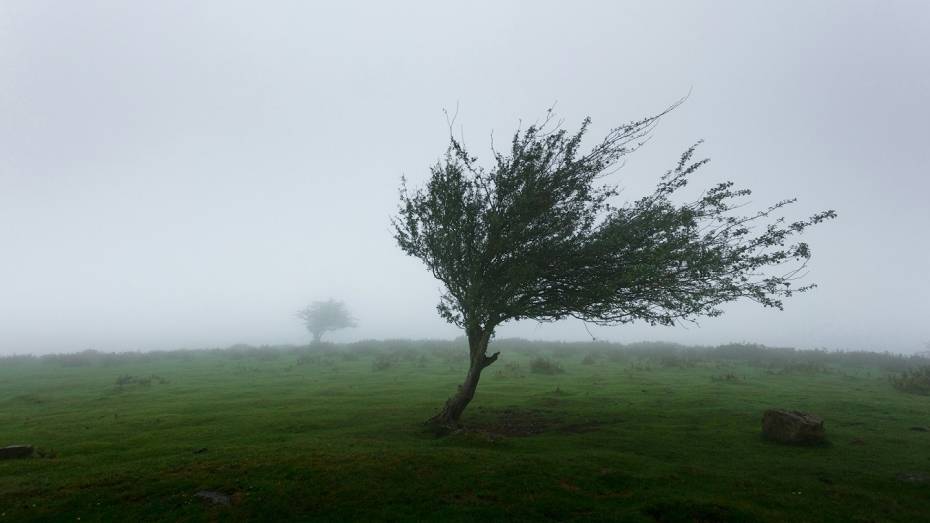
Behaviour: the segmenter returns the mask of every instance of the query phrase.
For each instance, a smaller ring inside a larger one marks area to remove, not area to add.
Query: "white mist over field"
[[[777,346],[915,352],[930,340],[930,175],[930,44],[930,2],[558,2],[380,3],[98,2],[21,1],[0,6],[0,353],[150,350],[245,344],[307,343],[309,335],[294,314],[312,300],[342,299],[358,320],[358,327],[331,334],[328,339],[455,337],[461,333],[436,315],[440,286],[422,265],[397,249],[390,226],[402,174],[417,187],[446,148],[449,131],[443,109],[458,113],[454,127],[482,159],[489,160],[491,139],[504,144],[521,122],[538,120],[553,103],[569,130],[591,115],[590,143],[618,124],[656,113],[690,92],[689,100],[662,120],[651,141],[608,180],[622,185],[621,202],[643,196],[689,145],[704,138],[699,154],[713,159],[691,182],[699,189],[727,179],[752,189],[751,209],[796,196],[789,220],[833,208],[840,216],[803,236],[814,250],[806,280],[821,287],[787,301],[784,312],[740,302],[726,306],[726,315],[677,328],[585,326],[577,321],[508,324],[497,336],[563,340],[602,339],[617,341],[665,340],[697,345],[747,341]]]

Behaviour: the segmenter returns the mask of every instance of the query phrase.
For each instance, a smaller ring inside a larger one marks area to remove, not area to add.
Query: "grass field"
[[[477,396],[465,414],[467,430],[439,439],[424,430],[422,423],[451,394],[465,373],[465,347],[453,342],[375,342],[315,348],[246,348],[111,356],[89,353],[69,357],[0,359],[0,446],[27,442],[38,447],[36,458],[0,461],[0,522],[38,521],[383,520],[477,521],[505,520],[742,521],[930,521],[930,396],[904,393],[890,386],[887,373],[914,365],[912,360],[876,355],[834,357],[827,354],[731,347],[706,352],[665,345],[616,347],[603,344],[547,344],[501,340],[502,358],[485,372]],[[814,447],[782,446],[760,438],[761,413],[771,407],[805,410],[825,417],[829,445]],[[231,505],[212,504],[193,495],[206,489],[231,496]],[[530,361],[542,357],[565,372],[535,373]]]

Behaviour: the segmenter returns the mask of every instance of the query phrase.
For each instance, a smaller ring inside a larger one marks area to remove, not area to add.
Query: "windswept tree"
[[[356,321],[349,313],[344,303],[333,299],[323,301],[316,301],[297,313],[297,317],[303,321],[307,329],[313,336],[313,343],[319,343],[324,333],[357,326]]]
[[[471,361],[464,383],[431,421],[441,426],[454,427],[475,393],[482,370],[496,361],[500,353],[486,353],[497,326],[509,321],[529,319],[545,322],[571,317],[602,325],[617,325],[639,320],[655,325],[669,325],[721,314],[721,304],[744,298],[781,310],[783,298],[814,288],[812,284],[793,286],[811,255],[808,244],[791,240],[810,226],[836,216],[829,210],[790,224],[776,214],[795,199],[784,200],[747,216],[735,212],[751,192],[727,182],[712,186],[695,199],[680,202],[679,191],[708,159],[694,160],[697,143],[683,153],[675,166],[661,177],[653,193],[620,207],[613,204],[619,189],[602,181],[629,154],[642,145],[657,121],[673,107],[660,114],[614,128],[588,151],[581,144],[591,119],[585,119],[577,132],[569,133],[549,115],[544,122],[516,132],[505,151],[494,150],[490,167],[481,167],[462,142],[451,136],[446,155],[431,168],[431,176],[425,186],[412,192],[402,179],[399,213],[392,219],[396,241],[404,252],[421,260],[445,288],[437,308],[440,316],[466,331]]]

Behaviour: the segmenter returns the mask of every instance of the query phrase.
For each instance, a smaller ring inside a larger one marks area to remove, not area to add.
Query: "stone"
[[[28,457],[32,455],[34,450],[31,445],[14,445],[0,448],[0,459],[14,459]]]
[[[215,504],[227,506],[231,504],[231,496],[215,491],[199,491],[193,496]]]
[[[778,409],[771,409],[764,412],[762,423],[763,436],[768,439],[782,443],[795,444],[811,444],[824,443],[825,437],[824,420],[818,416],[803,412]]]
[[[903,472],[895,476],[898,481],[909,483],[925,483],[930,481],[930,477],[927,473],[919,472]]]

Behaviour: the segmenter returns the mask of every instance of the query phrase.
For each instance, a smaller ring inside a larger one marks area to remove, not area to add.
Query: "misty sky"
[[[929,2],[510,2],[334,3],[327,7],[301,2],[56,2],[7,0],[0,3],[0,353],[160,349],[252,343],[306,343],[310,338],[293,314],[313,299],[342,298],[360,321],[358,328],[331,335],[331,339],[453,337],[460,334],[436,315],[439,285],[416,259],[403,256],[389,229],[401,175],[418,186],[446,147],[448,130],[442,109],[460,110],[455,126],[476,154],[487,159],[492,136],[505,141],[521,121],[537,120],[553,102],[570,129],[590,114],[593,140],[617,124],[650,115],[692,91],[689,101],[662,120],[651,142],[610,179],[624,188],[620,201],[641,197],[689,144],[704,138],[700,153],[713,159],[691,182],[702,187],[727,179],[754,190],[751,207],[798,195],[788,219],[833,208],[840,216],[805,235],[813,250],[808,279],[821,287],[787,302],[783,312],[747,303],[731,304],[725,315],[687,328],[589,327],[595,337],[618,341],[665,340],[696,344],[748,341],[780,346],[916,351],[930,339],[930,6]],[[580,321],[549,324],[526,322],[502,327],[497,335],[570,340],[591,339]]]

